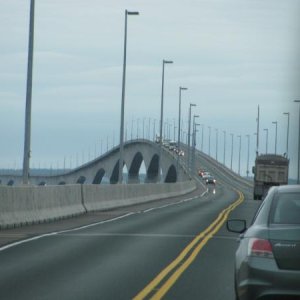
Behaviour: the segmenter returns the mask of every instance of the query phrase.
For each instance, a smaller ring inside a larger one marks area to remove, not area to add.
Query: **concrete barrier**
[[[186,182],[155,184],[141,184],[119,185],[108,185],[104,186],[94,185],[83,185],[83,194],[84,204],[87,210],[88,211],[92,211],[110,209],[110,208],[127,206],[139,203],[156,200],[164,198],[182,195],[186,194],[196,189],[196,185],[195,181],[186,181]]]
[[[6,186],[0,186],[0,228],[8,228],[20,226],[28,224],[39,223],[72,216],[82,214],[88,211],[103,210],[135,204],[175,196],[186,194],[196,189],[196,181],[187,181],[185,182],[158,184],[139,184],[117,185],[79,185],[45,186],[12,187]]]
[[[86,212],[82,203],[81,185],[70,185],[68,186],[50,186],[6,187],[0,187],[0,228],[4,228],[20,226],[24,224],[29,224],[49,221],[55,219],[63,218],[81,214]]]

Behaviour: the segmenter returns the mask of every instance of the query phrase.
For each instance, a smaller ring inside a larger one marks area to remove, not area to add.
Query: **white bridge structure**
[[[181,163],[177,164],[177,154],[164,148],[162,150],[162,157],[159,171],[159,165],[160,145],[150,141],[142,139],[138,139],[124,143],[124,158],[123,165],[128,169],[128,177],[125,183],[139,183],[139,175],[143,161],[146,168],[146,177],[144,183],[154,183],[158,182],[167,183],[171,183],[189,180],[190,178],[187,172]],[[77,184],[100,184],[104,182],[114,184],[118,183],[119,176],[118,172],[119,168],[119,145],[104,154],[89,162],[76,168],[59,175],[43,176],[30,176],[30,185],[54,185]],[[0,185],[18,186],[22,184],[22,177],[14,175],[4,175],[0,177]]]

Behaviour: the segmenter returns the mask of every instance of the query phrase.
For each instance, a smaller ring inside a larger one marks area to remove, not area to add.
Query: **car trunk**
[[[279,268],[287,270],[300,270],[300,226],[287,225],[285,226],[281,226],[277,228],[270,228],[269,235],[269,239],[272,245],[273,250],[273,254]]]

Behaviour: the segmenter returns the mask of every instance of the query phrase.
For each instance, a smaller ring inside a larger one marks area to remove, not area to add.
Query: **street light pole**
[[[275,156],[277,153],[277,126],[278,122],[277,121],[273,121],[275,122],[272,122],[272,124],[275,124]]]
[[[236,136],[240,139],[239,146],[239,154],[238,169],[238,173],[240,176],[240,167],[241,153],[241,135]]]
[[[209,130],[209,140],[208,147],[209,145],[208,154],[210,157],[210,150],[211,146],[210,148],[211,144],[211,128],[212,127],[208,126]]]
[[[126,10],[125,11],[125,20],[124,41],[124,47],[123,68],[122,89],[121,114],[121,118],[120,135],[120,150],[119,169],[119,173],[118,182],[121,184],[123,180],[123,158],[124,138],[124,118],[125,98],[125,92],[126,72],[126,60],[127,40],[127,16],[130,15],[139,15],[139,12],[130,12]]]
[[[161,108],[160,125],[160,134],[159,138],[160,142],[160,150],[159,163],[158,165],[159,179],[160,177],[162,152],[162,146],[163,138],[162,140],[163,122],[163,110],[164,92],[164,74],[165,64],[172,64],[173,62],[174,61],[167,60],[163,60],[162,65],[162,81],[161,98]]]
[[[258,156],[259,152],[259,130],[260,126],[259,128],[260,122],[260,109],[258,104],[257,124],[257,128],[256,137],[257,141],[256,139],[256,156]]]
[[[233,156],[233,137],[234,135],[232,133],[230,134],[232,139],[231,140],[231,163],[230,166],[232,167],[230,167],[232,171]]]
[[[136,135],[136,139],[140,138],[139,137],[139,119],[138,117],[136,121],[137,121]]]
[[[218,129],[214,129],[216,130],[216,161],[218,161]]]
[[[223,163],[225,167],[225,163],[226,149],[226,131],[223,131],[224,137],[224,150]]]
[[[178,125],[178,149],[179,151],[181,147],[180,144],[180,139],[181,123],[181,93],[183,90],[187,90],[189,88],[183,87],[179,87],[179,110]]]
[[[195,118],[200,116],[196,115],[194,115],[193,133],[193,146],[192,150],[193,154],[192,159],[192,164],[191,168],[193,176],[195,173],[195,158],[196,142],[196,134],[198,130],[197,131],[197,126],[201,125],[197,123],[195,123]]]
[[[148,125],[148,135],[147,135],[149,140],[151,140],[151,119],[149,116]]]
[[[23,184],[26,185],[29,183],[30,155],[31,141],[31,114],[32,92],[32,81],[33,59],[34,35],[34,10],[35,4],[34,0],[31,0],[30,7],[30,15],[29,34],[28,55],[27,78],[26,104],[25,119],[25,127],[24,146],[23,169]]]
[[[268,152],[268,129],[264,129],[265,132],[266,130],[266,155]]]
[[[299,134],[298,139],[298,163],[297,178],[297,184],[300,184],[299,174],[300,170],[300,105],[299,106],[299,121],[298,136]],[[295,100],[293,101],[300,104],[300,101],[300,100]]]
[[[202,129],[201,127],[202,130],[201,135],[201,152],[203,152],[203,144],[204,130],[204,124],[201,124]]]
[[[157,142],[156,141],[156,135],[155,137],[156,133],[156,120],[154,117],[153,122],[153,141]]]
[[[145,139],[145,133],[144,135],[145,129],[145,119],[146,119],[144,116],[143,120],[143,124],[142,122],[143,126],[142,129],[143,127],[143,133],[142,138]]]
[[[289,125],[290,113],[288,112],[286,112],[282,114],[287,115],[288,119],[287,128],[287,137],[286,152],[286,157],[288,157],[288,153],[289,139]]]
[[[189,108],[189,114],[188,129],[188,169],[190,169],[190,143],[191,127],[191,107],[196,106],[196,104],[194,104],[190,103]]]
[[[248,144],[247,159],[247,170],[246,172],[248,178],[249,176],[249,159],[250,145],[250,136],[248,133],[246,136],[248,139]]]

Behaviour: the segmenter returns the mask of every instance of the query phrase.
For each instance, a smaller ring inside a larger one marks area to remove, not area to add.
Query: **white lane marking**
[[[179,201],[178,202],[165,205],[158,207],[148,209],[143,211],[135,212],[130,212],[126,214],[110,219],[90,224],[71,229],[54,232],[44,234],[12,243],[4,246],[0,247],[0,252],[17,246],[23,244],[40,239],[42,238],[56,235],[80,230],[93,227],[99,225],[111,222],[122,219],[135,214],[142,213],[146,213],[156,209],[161,209],[170,206],[197,199],[198,198],[202,197],[208,192],[208,188],[207,190],[203,192],[200,196],[196,196],[191,198],[184,199]]]
[[[23,240],[10,244],[0,247],[0,252],[8,249],[19,245],[22,244],[36,240],[37,240],[44,237],[49,236],[55,235],[58,233],[56,232],[51,232],[53,233],[49,233],[37,236]]]
[[[26,243],[46,237],[52,236],[73,231],[77,231],[83,229],[95,226],[106,223],[110,222],[127,217],[128,216],[133,214],[135,213],[128,213],[126,214],[121,216],[106,220],[98,222],[83,226],[71,229],[48,233],[40,235],[30,238],[19,241],[0,247],[0,252],[19,245]]]
[[[66,233],[80,230],[92,227],[103,224],[111,222],[125,218],[131,215],[137,214],[134,212],[130,212],[128,213],[114,218],[101,221],[86,225],[71,229],[59,231],[58,233],[60,234],[62,233]]]
[[[142,211],[140,212],[145,213],[158,209],[166,208],[167,207],[176,205],[186,202],[194,200],[198,198],[200,198],[204,196],[208,191],[208,188],[207,190],[203,192],[200,196],[195,196],[190,198],[184,199],[174,203],[171,203],[156,207],[150,208]]]

